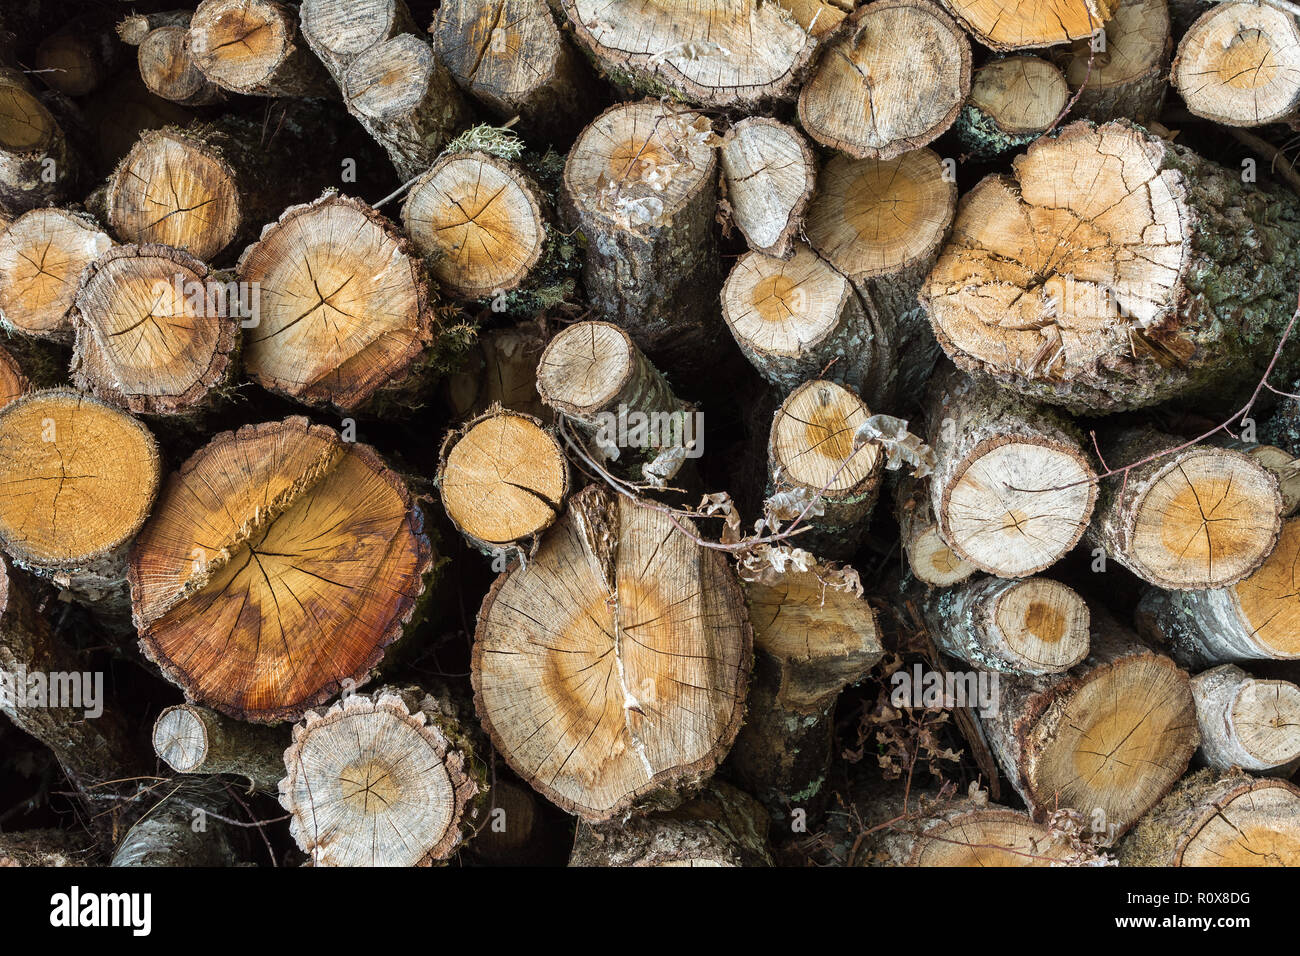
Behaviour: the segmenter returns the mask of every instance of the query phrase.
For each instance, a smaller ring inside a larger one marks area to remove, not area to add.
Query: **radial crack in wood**
[[[81,214],[54,208],[43,208],[26,212],[0,234],[0,320],[7,328],[25,335],[66,343],[72,339],[73,331],[69,314],[83,269],[109,249],[113,242],[92,218]]]

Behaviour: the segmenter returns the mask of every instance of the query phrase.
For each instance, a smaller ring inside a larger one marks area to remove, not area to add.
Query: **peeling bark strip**
[[[717,158],[708,121],[700,115],[649,99],[616,106],[599,115],[583,132],[568,155],[563,185],[586,241],[583,281],[595,314],[627,330],[641,348],[670,371],[707,369],[722,343],[715,299],[720,279],[716,248]]]
[[[772,865],[767,846],[769,819],[762,805],[751,796],[722,781],[714,781],[701,793],[678,809],[603,826],[579,822],[569,865],[578,867],[749,867]]]
[[[896,517],[899,525],[901,541],[912,574],[920,581],[931,586],[947,587],[963,581],[977,570],[975,566],[958,556],[942,539],[934,513],[928,478],[915,478],[904,474],[895,487]]]
[[[975,158],[989,160],[1026,146],[1051,127],[1066,106],[1070,93],[1065,78],[1057,68],[1045,60],[1031,56],[1010,56],[992,60],[975,72],[969,97],[958,118],[955,129],[962,146]]]
[[[1289,777],[1300,763],[1300,687],[1284,680],[1256,680],[1236,665],[1226,664],[1195,675],[1191,682],[1201,739],[1201,752],[1207,764],[1222,771],[1237,767],[1254,772]]]
[[[1095,616],[1089,658],[1068,673],[1046,677],[1002,677],[998,713],[980,719],[992,751],[1036,821],[1043,822],[1058,808],[1071,808],[1102,825],[1105,846],[1114,842],[1169,790],[1185,770],[1200,741],[1188,676],[1167,658],[1149,651],[1112,620]]]
[[[799,95],[798,110],[801,125],[816,141],[857,158],[888,160],[933,141],[954,123],[971,88],[971,51],[968,37],[939,7],[925,0],[875,0],[852,14],[842,37],[832,42]]]
[[[667,92],[689,102],[707,106],[752,108],[767,100],[793,99],[817,44],[781,4],[746,0],[711,0],[705,3],[608,4],[598,0],[560,0],[578,42],[590,51],[603,71],[618,84],[652,96]]]
[[[1236,175],[1130,125],[1074,123],[1053,139],[1040,139],[1013,162],[1013,176],[989,176],[963,197],[952,233],[922,292],[940,343],[957,364],[1032,397],[1091,414],[1144,407],[1176,396],[1221,396],[1256,383],[1295,307],[1294,277],[1289,266],[1300,254],[1300,201],[1294,195],[1242,183]],[[1243,237],[1250,237],[1252,254],[1240,255]]]
[[[444,0],[430,29],[435,49],[459,85],[503,121],[519,115],[521,130],[546,141],[568,140],[599,107],[598,83],[576,50],[564,39],[545,0]]]
[[[36,95],[31,85],[22,74],[15,70],[0,68],[0,203],[16,212],[61,201],[75,178],[75,161],[59,123]]]
[[[1207,769],[1188,776],[1143,819],[1131,835],[1120,844],[1118,855],[1121,866],[1247,867],[1300,865],[1300,788],[1279,780],[1256,780],[1239,771],[1222,774]]]
[[[1120,0],[943,0],[944,4],[981,43],[998,52],[1045,47],[1086,38],[1108,21]]]
[[[86,267],[71,312],[76,337],[70,374],[74,385],[134,413],[173,414],[193,412],[211,403],[217,391],[233,384],[243,303],[204,264],[181,250],[155,245],[115,247]]]
[[[748,702],[748,715],[728,761],[739,781],[771,810],[784,816],[796,807],[811,813],[821,809],[830,795],[827,777],[832,756],[834,707],[842,689],[863,679],[884,654],[875,611],[863,597],[826,587],[815,572],[789,570],[770,581],[743,584],[754,633],[756,671]]]
[[[459,849],[477,825],[487,787],[485,771],[457,719],[452,702],[414,687],[383,687],[369,694],[349,694],[330,708],[310,711],[293,729],[293,743],[283,756],[287,773],[280,785],[280,802],[291,815],[290,833],[316,866],[425,866],[446,859]]]
[[[329,95],[334,88],[326,71],[305,45],[298,33],[296,10],[274,0],[203,0],[194,12],[186,41],[188,51],[196,67],[214,84],[235,93],[265,96],[294,96],[317,97]]]
[[[335,431],[298,417],[219,434],[170,477],[131,554],[130,579],[134,618],[144,651],[190,699],[242,720],[265,723],[295,719],[345,688],[363,681],[413,616],[435,557],[423,529],[423,517],[404,485],[369,446],[343,442]]]
[[[70,342],[73,335],[70,313],[82,270],[110,248],[112,240],[90,216],[54,208],[43,208],[26,212],[0,234],[0,322],[6,328],[24,335],[64,343]]]
[[[1013,580],[983,578],[943,591],[929,594],[924,606],[930,634],[939,650],[982,669],[1022,675],[1044,675],[1064,672],[1078,664],[1088,655],[1090,614],[1087,604],[1071,587],[1043,577]]]
[[[937,373],[931,383],[926,420],[937,464],[930,479],[931,500],[941,538],[962,558],[988,573],[1010,578],[1034,575],[1051,566],[1077,543],[1087,527],[1097,495],[1095,475],[1075,428],[1060,415],[1033,406],[1009,391],[979,384],[950,367]]]
[[[1257,0],[1234,0],[1216,5],[1200,15],[1181,39],[1171,70],[1171,81],[1192,113],[1231,126],[1255,126],[1292,119],[1300,108],[1300,25],[1291,13]]]
[[[0,410],[0,483],[7,491],[0,499],[0,543],[17,564],[53,582],[77,599],[111,613],[120,610],[126,602],[126,551],[150,512],[161,478],[160,452],[151,433],[131,416],[110,405],[70,389],[53,389],[28,393]]]
[[[243,359],[250,377],[264,387],[307,405],[331,405],[345,411],[359,410],[376,397],[397,396],[414,389],[422,376],[421,359],[435,338],[429,288],[424,268],[406,239],[393,224],[362,201],[330,192],[310,203],[289,208],[262,232],[262,238],[243,252],[235,270],[239,280],[260,289],[259,323],[246,331]]]
[[[805,502],[819,496],[822,512],[810,511],[804,522],[815,530],[794,539],[793,544],[829,558],[846,559],[857,550],[863,528],[870,519],[878,494],[885,461],[878,446],[871,443],[855,449],[855,432],[873,413],[854,392],[827,380],[813,380],[802,385],[785,399],[772,422],[768,448],[769,482],[775,492],[802,496]]]
[[[1111,557],[1148,582],[1165,589],[1190,590],[1231,587],[1260,568],[1277,544],[1282,524],[1283,503],[1277,478],[1253,457],[1238,451],[1201,445],[1161,457],[1102,482],[1089,537]],[[1128,465],[1182,444],[1178,438],[1149,430],[1133,429],[1101,436],[1101,453],[1112,468]]]
[[[274,794],[285,773],[284,752],[290,741],[288,729],[259,727],[231,720],[205,707],[186,704],[166,708],[159,714],[152,731],[153,750],[161,760],[180,774],[230,774],[243,776],[251,788]]]
[[[1161,641],[1184,667],[1197,670],[1219,663],[1239,660],[1300,659],[1300,546],[1300,519],[1286,520],[1276,546],[1257,570],[1234,584],[1211,590],[1150,591],[1139,604],[1137,614],[1138,627],[1151,639]]]
[[[523,779],[561,808],[592,822],[611,820],[632,807],[673,806],[710,776],[730,748],[741,723],[752,652],[752,634],[735,574],[720,552],[698,547],[664,515],[634,505],[593,486],[576,495],[526,567],[516,567],[499,577],[480,609],[471,665],[476,709],[497,750]]]
[[[1105,50],[1094,51],[1092,40],[1080,40],[1068,52],[1058,54],[1071,89],[1080,92],[1071,113],[1076,119],[1085,117],[1099,123],[1126,117],[1144,126],[1159,117],[1169,85],[1169,61],[1172,45],[1168,2],[1164,0],[1121,0],[1114,15],[1104,28]]]
[[[559,517],[569,490],[569,466],[557,438],[532,416],[495,407],[461,428],[449,432],[443,442],[437,476],[442,503],[449,518],[471,545],[488,554],[501,552],[533,554],[541,534]]]
[[[792,241],[803,229],[803,211],[817,184],[817,161],[809,143],[795,128],[768,117],[747,117],[731,127],[723,138],[720,153],[727,202],[737,226],[745,237],[751,249],[782,259],[789,258]]]

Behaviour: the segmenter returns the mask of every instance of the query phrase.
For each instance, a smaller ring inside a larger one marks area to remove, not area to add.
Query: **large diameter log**
[[[245,303],[200,261],[178,249],[155,245],[115,247],[84,268],[70,314],[76,336],[70,373],[74,385],[135,413],[166,414],[189,413],[212,403],[218,391],[233,384],[241,316]]]
[[[560,4],[578,42],[590,51],[603,71],[618,84],[646,94],[659,95],[667,90],[678,99],[707,106],[736,107],[749,111],[765,101],[791,99],[801,83],[817,43],[781,4],[742,0],[700,4],[672,2],[642,6],[620,4],[613,6],[594,0],[561,0]]]
[[[0,70],[0,203],[16,212],[60,201],[75,178],[75,160],[64,133],[57,120],[32,91],[22,74],[9,70]]]
[[[800,93],[798,108],[800,122],[806,132],[818,142],[857,158],[888,160],[932,142],[954,123],[971,88],[971,48],[966,34],[938,6],[925,0],[876,0],[859,9],[818,62],[818,66]]]
[[[737,579],[722,553],[699,546],[662,513],[639,507],[592,485],[575,496],[532,560],[499,576],[480,609],[471,667],[476,709],[495,746],[516,773],[559,807],[593,822],[609,820],[636,806],[673,806],[708,778],[728,751],[739,728],[752,657],[752,633]]]
[[[545,0],[449,0],[440,5],[430,29],[434,47],[458,84],[502,121],[519,116],[521,131],[548,141],[566,140],[577,132],[585,118],[596,113],[597,85],[579,54],[562,35]]]
[[[251,788],[274,794],[285,773],[284,752],[290,741],[288,730],[251,725],[229,719],[208,708],[187,704],[165,708],[155,721],[152,732],[152,742],[156,755],[172,769],[181,774],[230,774],[245,777]]]
[[[787,570],[768,581],[748,582],[743,586],[754,631],[756,670],[748,701],[748,716],[728,760],[740,783],[773,811],[784,815],[798,807],[809,813],[821,807],[829,795],[826,779],[832,755],[834,706],[843,688],[862,679],[881,658],[883,650],[875,612],[867,601],[853,593],[827,588],[814,571]]]
[[[245,331],[243,362],[250,377],[264,388],[308,405],[329,405],[351,412],[383,397],[412,391],[421,380],[421,360],[435,337],[430,294],[424,267],[405,237],[387,219],[359,200],[329,192],[311,203],[290,207],[241,255],[235,271],[240,281],[259,290],[260,308],[258,325]]]
[[[442,447],[436,481],[447,516],[473,546],[486,553],[534,553],[542,533],[554,523],[560,513],[569,490],[569,469],[564,453],[554,434],[531,416],[497,407],[446,435]]]
[[[827,380],[812,380],[801,385],[785,399],[773,419],[768,444],[769,483],[776,493],[803,495],[809,503],[816,497],[820,499],[820,514],[813,508],[803,522],[814,530],[797,536],[791,543],[829,558],[845,559],[854,553],[877,500],[885,462],[878,446],[871,444],[855,447],[855,433],[873,414],[864,401],[852,391]]]
[[[1256,381],[1274,352],[1282,330],[1294,310],[1293,276],[1278,264],[1295,258],[1300,237],[1300,199],[1251,184],[1181,148],[1121,122],[1097,127],[1082,122],[1069,125],[1055,138],[1038,140],[1013,161],[1013,176],[989,176],[963,197],[951,235],[922,292],[939,341],[957,364],[1036,398],[1092,414],[1142,407],[1177,396],[1235,392]],[[1267,254],[1238,255],[1243,240]]]
[[[1137,619],[1141,630],[1151,638],[1161,641],[1184,667],[1198,670],[1217,663],[1261,659],[1289,660],[1300,659],[1300,579],[1296,570],[1300,563],[1300,517],[1286,520],[1276,546],[1258,569],[1234,584],[1207,590],[1149,591],[1138,604]]]
[[[1143,579],[1162,588],[1180,590],[1227,588],[1258,569],[1274,549],[1281,532],[1283,503],[1277,478],[1254,458],[1241,452],[1207,445],[1195,445],[1170,454],[1159,454],[1184,443],[1175,437],[1145,429],[1131,429],[1103,436],[1100,450],[1109,466],[1115,469],[1161,455],[1101,483],[1097,509],[1088,536],[1110,556]]]
[[[974,565],[957,555],[940,535],[927,478],[915,478],[905,475],[899,481],[895,489],[896,514],[902,546],[911,572],[919,581],[931,586],[946,587],[959,583],[972,575],[977,570]]]
[[[1114,842],[1171,788],[1185,770],[1200,741],[1188,675],[1166,657],[1151,652],[1111,620],[1095,618],[1089,657],[1072,671],[1048,677],[1000,677],[997,711],[980,719],[995,757],[1036,820],[1043,823],[1057,808],[1073,808],[1100,825],[1103,846]]]
[[[1094,44],[1100,45],[1101,38],[1081,41],[1060,57],[1066,78],[1077,97],[1070,114],[1077,118],[1085,117],[1099,123],[1124,117],[1145,126],[1159,117],[1169,85],[1169,61],[1172,44],[1168,0],[1120,0],[1119,6],[1104,28],[1104,49],[1093,50]]]
[[[55,208],[43,208],[30,211],[17,218],[0,236],[0,322],[9,329],[25,335],[65,343],[70,342],[73,335],[70,313],[82,270],[110,248],[112,241],[93,219],[82,214]]]
[[[650,99],[613,107],[596,118],[580,135],[565,162],[564,189],[585,239],[583,283],[596,316],[625,328],[648,354],[671,372],[680,367],[704,369],[720,345],[716,298],[719,281],[715,234],[717,195],[717,152],[708,142],[707,121],[697,115]]]
[[[130,575],[133,615],[145,654],[192,700],[241,720],[269,723],[295,719],[347,687],[361,683],[413,616],[435,557],[424,531],[422,514],[402,482],[369,446],[345,442],[333,430],[298,417],[219,434],[170,477],[131,554]]]
[[[1222,771],[1237,767],[1249,771],[1286,777],[1291,775],[1300,759],[1300,687],[1284,680],[1257,680],[1235,665],[1225,664],[1197,674],[1191,681],[1201,739],[1201,754],[1207,764]]]
[[[623,822],[597,826],[579,822],[569,865],[576,867],[756,867],[772,865],[767,844],[768,817],[762,805],[751,796],[722,781],[714,781],[707,789],[679,808]]]
[[[1064,672],[1078,664],[1088,655],[1090,615],[1086,602],[1072,589],[1058,581],[1036,577],[1014,580],[986,577],[929,595],[924,606],[929,632],[938,648],[951,656],[982,669],[1021,675],[1044,675]]]
[[[161,480],[161,463],[157,444],[145,426],[113,406],[68,388],[30,392],[0,410],[0,483],[7,491],[0,499],[0,542],[18,564],[51,581],[75,598],[110,612],[123,608],[126,595],[126,552],[150,511]]]
[[[798,130],[771,117],[746,117],[730,128],[721,142],[720,154],[726,200],[735,223],[753,250],[783,259],[788,258],[793,240],[802,231],[804,209],[816,186],[817,165],[811,146]]]
[[[385,687],[368,694],[349,694],[328,709],[312,710],[293,729],[293,743],[283,756],[287,773],[280,785],[280,802],[291,815],[290,833],[316,866],[427,866],[455,854],[477,824],[487,785],[485,769],[460,724],[451,700],[413,687]]]
[[[943,0],[945,6],[980,43],[998,52],[1046,47],[1091,37],[1112,15],[1119,0],[984,0]]]
[[[249,95],[317,97],[329,95],[335,90],[329,76],[317,58],[312,55],[299,34],[296,11],[276,0],[202,0],[188,25],[187,47],[194,64],[209,81],[226,90]]]
[[[1194,22],[1181,40],[1169,76],[1191,113],[1231,126],[1254,126],[1288,120],[1300,109],[1300,25],[1291,13],[1271,4],[1252,0],[1234,0],[1211,7]]]
[[[168,23],[151,30],[137,46],[137,60],[139,73],[149,91],[162,98],[186,107],[197,107],[217,104],[226,100],[226,93],[199,70],[187,48],[188,25]]]
[[[963,148],[975,159],[991,160],[1026,146],[1051,127],[1065,107],[1070,95],[1066,79],[1056,67],[1041,58],[1022,55],[994,59],[975,71],[969,97],[956,122],[955,129]]]
[[[1256,780],[1239,771],[1223,774],[1207,769],[1189,776],[1143,818],[1132,834],[1119,845],[1118,856],[1121,866],[1246,867],[1300,865],[1300,788],[1279,780]]]
[[[1010,391],[979,384],[953,368],[938,373],[932,383],[927,421],[936,463],[930,482],[932,504],[941,537],[959,556],[984,571],[1003,577],[1023,577],[1042,572],[1075,546],[1087,527],[1097,495],[1095,474],[1072,426],[1060,416],[1023,400]]]

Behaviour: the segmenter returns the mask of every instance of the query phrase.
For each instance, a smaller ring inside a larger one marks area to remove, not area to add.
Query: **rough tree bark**
[[[1225,664],[1197,674],[1191,681],[1201,739],[1201,754],[1207,764],[1222,771],[1236,767],[1258,773],[1289,777],[1300,763],[1300,687],[1283,680],[1257,680],[1235,665]]]
[[[975,159],[993,160],[1020,149],[1032,142],[1053,125],[1071,96],[1065,78],[1054,65],[1038,57],[1021,55],[994,59],[975,71],[969,96],[956,122],[955,131],[964,149]]]

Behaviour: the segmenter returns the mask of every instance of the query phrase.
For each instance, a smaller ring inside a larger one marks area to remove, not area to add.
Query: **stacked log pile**
[[[637,866],[1291,865],[1300,860],[1300,415],[1300,175],[1292,167],[1300,118],[1300,26],[1286,3],[1089,0],[1010,4],[955,0],[737,0],[707,4],[505,0],[205,0],[180,7],[31,0],[0,11],[0,712],[0,807],[0,861],[22,865]]]

